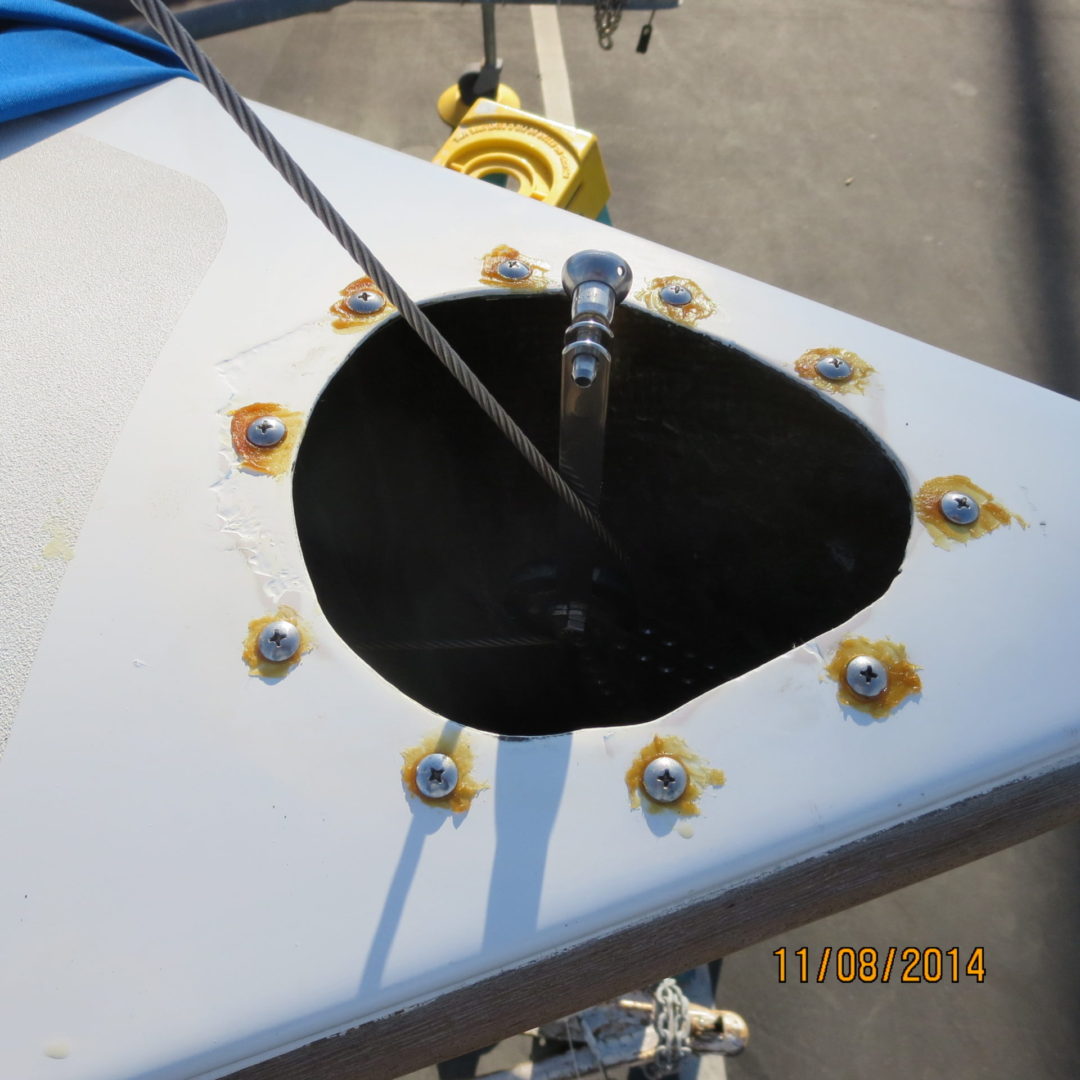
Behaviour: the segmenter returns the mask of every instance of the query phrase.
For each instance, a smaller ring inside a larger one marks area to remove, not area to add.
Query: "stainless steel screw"
[[[687,788],[688,780],[686,769],[681,762],[671,756],[660,756],[649,762],[644,771],[642,785],[646,794],[655,801],[663,803],[671,803],[680,798]]]
[[[347,297],[346,304],[350,310],[357,314],[372,314],[382,310],[386,304],[386,299],[381,293],[374,290],[364,290]]]
[[[523,280],[531,275],[533,269],[522,261],[515,259],[505,259],[497,266],[497,272],[500,277],[509,280]]]
[[[450,756],[439,753],[433,753],[424,757],[417,766],[415,779],[418,788],[423,795],[432,799],[438,799],[446,797],[454,791],[458,782],[458,770],[454,761]]]
[[[279,662],[287,660],[294,656],[300,647],[301,641],[300,633],[295,624],[285,620],[275,620],[262,629],[258,637],[258,646],[263,657],[268,661]]]
[[[844,381],[852,377],[853,369],[851,364],[840,355],[833,354],[819,358],[815,366],[818,374],[830,381]]]
[[[692,293],[690,289],[684,285],[680,284],[668,284],[661,288],[659,294],[660,298],[666,303],[675,306],[685,306],[691,302],[692,298]]]
[[[272,416],[264,416],[256,419],[247,427],[246,436],[251,444],[261,447],[269,447],[277,445],[284,439],[287,432],[286,426],[279,418]]]
[[[846,670],[846,680],[849,687],[860,696],[870,698],[879,696],[888,686],[888,675],[885,666],[876,658],[861,654],[850,661]]]
[[[946,519],[955,524],[962,525],[969,525],[975,523],[980,515],[980,507],[975,499],[961,492],[951,491],[943,495],[940,501],[940,508]]]

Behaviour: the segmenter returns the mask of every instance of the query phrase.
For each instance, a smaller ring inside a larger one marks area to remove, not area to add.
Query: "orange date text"
[[[831,979],[843,983],[942,983],[955,983],[969,979],[982,983],[986,976],[984,947],[976,947],[972,949],[901,946],[875,947],[824,946],[818,951],[805,946],[797,949],[782,947],[772,952],[778,963],[778,982],[821,983]]]

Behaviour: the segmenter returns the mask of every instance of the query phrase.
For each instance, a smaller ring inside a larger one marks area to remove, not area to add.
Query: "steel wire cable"
[[[625,565],[627,558],[608,529],[555,469],[362,240],[212,62],[161,0],[130,0],[135,7],[208,90],[351,257],[370,276],[407,323],[534,470],[607,548]]]

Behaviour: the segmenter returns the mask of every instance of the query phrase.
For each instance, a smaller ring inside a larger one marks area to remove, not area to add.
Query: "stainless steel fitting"
[[[624,259],[610,252],[587,250],[571,256],[564,265],[562,276],[563,287],[571,299],[571,323],[566,333],[563,357],[572,381],[580,388],[590,388],[611,361],[609,348],[613,335],[611,324],[616,307],[627,295],[632,282],[632,273]]]
[[[562,274],[563,287],[572,300],[571,319],[575,322],[583,317],[598,317],[609,326],[616,307],[628,294],[632,281],[632,273],[626,261],[613,253],[594,250],[585,250],[570,257],[565,263]]]
[[[633,276],[626,261],[610,252],[586,250],[569,257],[562,270],[562,284],[571,301],[571,318],[562,352],[559,440],[559,473],[568,479],[587,506],[599,507],[602,487],[605,436],[612,357],[610,350],[613,339],[611,324],[617,306],[628,294]],[[564,512],[560,527],[559,577],[566,604],[566,630],[578,634],[585,630],[596,559],[589,546],[582,543],[579,521]]]

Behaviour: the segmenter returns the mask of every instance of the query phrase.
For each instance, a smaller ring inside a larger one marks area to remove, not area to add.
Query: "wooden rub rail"
[[[742,884],[433,999],[234,1073],[228,1080],[387,1080],[588,1007],[663,977],[735,951],[1026,840],[1080,816],[1080,762],[1019,779]]]

